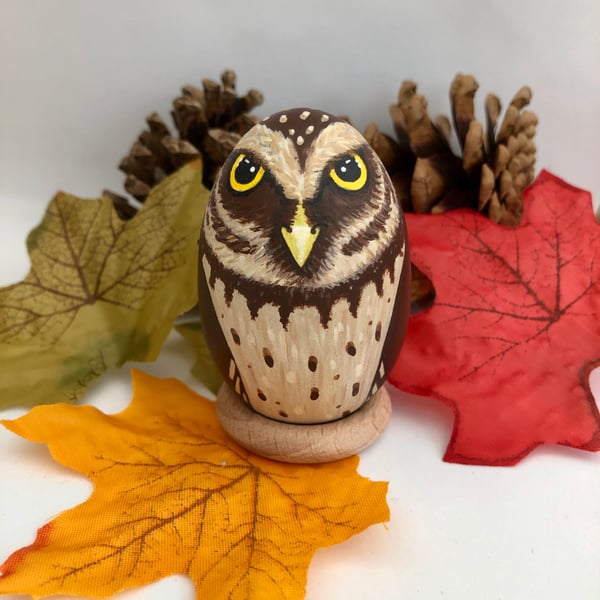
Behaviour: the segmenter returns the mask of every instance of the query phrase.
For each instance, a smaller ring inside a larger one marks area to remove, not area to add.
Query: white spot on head
[[[305,132],[307,136],[308,135],[312,134],[314,130],[314,126],[312,125],[311,125],[307,127]]]
[[[304,142],[304,138],[302,136],[298,136],[296,140],[297,145],[302,146]]]
[[[287,115],[283,114],[285,115],[281,115],[279,119],[279,122],[283,124],[284,123],[286,123],[288,119]]]
[[[310,116],[310,112],[308,111],[303,111],[299,116],[299,117],[301,120],[305,120]]]
[[[291,128],[290,130],[289,128],[289,135],[292,136],[295,134],[295,129]]]
[[[325,114],[324,113],[321,117],[321,122],[323,122],[324,123],[329,121],[329,116]]]

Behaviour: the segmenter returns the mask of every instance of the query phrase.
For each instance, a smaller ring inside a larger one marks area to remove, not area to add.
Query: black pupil
[[[235,179],[241,184],[247,184],[253,181],[257,174],[259,169],[259,165],[251,159],[245,156],[240,162],[236,168],[235,175]]]
[[[340,179],[346,182],[355,182],[361,177],[361,168],[355,157],[343,157],[335,166],[336,173]]]

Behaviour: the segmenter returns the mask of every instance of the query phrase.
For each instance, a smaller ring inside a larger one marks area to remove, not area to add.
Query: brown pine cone
[[[253,89],[243,96],[238,96],[236,90],[236,73],[227,69],[221,76],[221,84],[206,78],[202,82],[202,88],[189,85],[183,87],[181,95],[174,100],[171,113],[178,135],[173,135],[161,117],[156,112],[145,118],[148,128],[141,133],[126,157],[122,158],[119,168],[127,175],[124,185],[126,191],[138,201],[143,203],[151,190],[160,181],[186,163],[198,157],[203,159],[203,180],[206,187],[211,188],[219,169],[240,138],[257,122],[258,118],[247,113],[263,102],[263,93]],[[113,192],[104,191],[111,199],[121,218],[131,218],[137,211],[127,199]]]
[[[453,153],[451,146],[452,126],[448,118],[441,116],[432,121],[428,115],[426,98],[417,93],[416,83],[404,81],[400,89],[397,103],[389,108],[397,139],[381,133],[375,125],[368,125],[365,136],[387,167],[405,211],[440,213],[453,208],[468,207],[482,211],[493,221],[507,225],[515,225],[520,221],[522,210],[522,192],[533,180],[536,147],[533,141],[537,124],[536,114],[522,109],[531,101],[531,90],[527,87],[521,88],[510,102],[499,128],[498,121],[501,110],[500,99],[489,93],[485,100],[486,130],[474,116],[474,97],[479,85],[472,76],[458,74],[452,83],[450,93],[454,131],[460,148],[460,154]]]

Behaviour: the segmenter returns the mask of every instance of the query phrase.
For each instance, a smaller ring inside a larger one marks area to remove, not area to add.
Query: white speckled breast
[[[286,326],[282,325],[278,307],[268,303],[261,307],[253,319],[244,295],[234,290],[229,306],[225,301],[225,285],[218,277],[209,289],[216,316],[233,356],[228,373],[231,385],[255,411],[273,419],[295,423],[316,423],[336,420],[358,409],[375,391],[372,381],[382,379],[387,374],[377,371],[383,369],[381,358],[396,296],[404,259],[402,255],[395,258],[392,277],[388,272],[384,273],[380,296],[374,283],[368,283],[364,288],[354,317],[351,313],[348,301],[343,298],[333,304],[329,326],[323,327],[316,307],[297,307],[291,313]],[[203,256],[203,268],[210,281],[210,264]]]

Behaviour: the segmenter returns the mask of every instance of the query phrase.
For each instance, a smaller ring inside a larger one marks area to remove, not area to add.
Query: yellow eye
[[[330,171],[329,175],[336,185],[344,190],[351,191],[357,191],[363,188],[367,180],[367,169],[365,164],[361,157],[356,153],[351,155],[347,155],[338,160]]]
[[[252,189],[259,184],[265,172],[263,167],[252,158],[245,154],[241,153],[236,159],[230,171],[229,180],[231,188],[237,192],[246,192]]]

